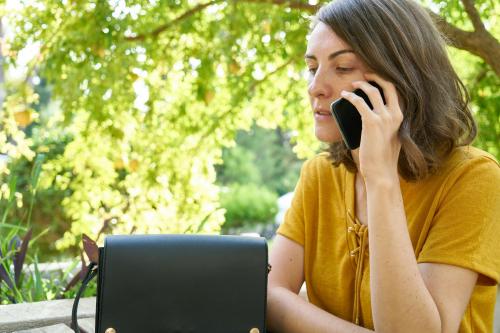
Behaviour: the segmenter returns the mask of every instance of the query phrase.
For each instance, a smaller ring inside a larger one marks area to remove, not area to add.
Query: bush
[[[252,184],[240,185],[242,184],[231,184],[221,195],[221,206],[226,209],[225,218],[225,222],[222,227],[224,232],[231,228],[238,228],[263,223],[272,222],[278,211],[277,201],[278,197],[277,194],[269,190],[265,187]]]
[[[19,185],[17,176],[12,174],[5,179],[0,176],[0,183],[5,182],[0,195],[0,305],[16,303],[41,301],[62,298],[74,298],[77,291],[74,287],[84,274],[86,265],[82,256],[82,271],[75,275],[70,283],[66,282],[80,260],[74,260],[66,269],[50,274],[46,274],[40,270],[38,249],[33,247],[34,243],[51,229],[47,228],[33,237],[32,214],[44,155],[38,155],[33,164],[29,177]],[[94,281],[91,286],[84,292],[84,297],[96,295],[96,285]],[[19,196],[18,186],[23,187],[27,195]],[[24,205],[19,204],[24,198],[28,204]]]
[[[236,146],[231,148],[224,148],[222,158],[224,163],[217,166],[217,180],[218,184],[227,186],[235,183],[242,184],[255,183],[253,184],[264,185],[268,189],[280,195],[293,191],[299,176],[301,166],[303,162],[297,158],[293,151],[289,141],[289,133],[284,132],[278,128],[273,130],[261,128],[254,125],[250,131],[238,131],[236,138]]]

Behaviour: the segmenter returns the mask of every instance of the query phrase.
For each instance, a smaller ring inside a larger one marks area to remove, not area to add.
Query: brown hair
[[[405,180],[419,180],[436,171],[444,159],[455,147],[470,144],[476,136],[477,129],[469,107],[469,96],[464,85],[458,77],[451,65],[445,47],[445,41],[434,25],[428,13],[419,5],[411,0],[337,0],[322,7],[313,19],[312,28],[319,22],[326,24],[342,39],[350,45],[357,55],[363,61],[376,73],[394,84],[398,92],[404,118],[398,133],[402,146],[398,164],[399,173]],[[355,171],[356,167],[349,150],[343,142],[331,143],[328,150],[334,165],[344,164],[350,171]]]

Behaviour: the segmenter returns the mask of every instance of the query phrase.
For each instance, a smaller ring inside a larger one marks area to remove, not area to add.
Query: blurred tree
[[[228,232],[241,230],[250,227],[254,227],[258,224],[274,223],[274,218],[278,212],[277,195],[265,187],[254,184],[234,184],[221,193],[221,203],[226,211],[225,216],[226,220],[223,226],[223,232]]]
[[[249,131],[238,131],[235,141],[237,146],[230,148],[223,149],[223,164],[217,166],[217,182],[223,185],[228,185],[236,183],[242,185],[251,183],[265,187],[280,196],[288,192],[293,191],[298,178],[302,162],[293,152],[288,137],[278,128],[273,130],[261,128],[257,126],[253,126]]]
[[[14,34],[2,41],[2,49],[7,67],[19,66],[27,45],[32,56],[27,63],[23,79],[6,84],[6,97],[2,107],[0,152],[16,157],[32,158],[33,152],[21,129],[34,119],[37,96],[29,82],[35,71],[50,84],[53,98],[60,102],[47,116],[41,115],[30,139],[40,144],[54,133],[71,138],[62,153],[45,164],[41,187],[59,186],[72,193],[62,200],[63,209],[73,224],[56,246],[61,248],[75,244],[82,232],[95,236],[105,220],[117,232],[217,232],[224,218],[219,206],[213,165],[221,161],[221,148],[233,144],[236,130],[249,129],[254,120],[259,126],[290,131],[295,152],[301,157],[311,156],[319,147],[311,132],[312,120],[309,115],[303,61],[310,16],[319,6],[304,1],[266,0],[228,1],[134,0],[82,1],[70,0],[34,0],[30,1],[12,1],[10,7],[1,2],[0,16],[7,20]],[[456,46],[474,55],[466,82],[471,89],[483,137],[476,143],[498,155],[498,58],[498,25],[498,3],[492,0],[477,0],[474,7],[469,0],[437,1],[423,1],[440,19],[438,25]],[[463,62],[463,56],[459,53],[456,64]]]

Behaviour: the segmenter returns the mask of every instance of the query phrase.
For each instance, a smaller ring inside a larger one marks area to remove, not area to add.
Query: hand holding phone
[[[339,98],[330,105],[331,113],[335,120],[345,143],[348,148],[352,150],[357,149],[360,145],[362,126],[362,122],[360,114],[354,105],[344,98]],[[352,92],[363,98],[371,110],[374,108],[365,92],[359,88]],[[385,100],[382,89],[375,81],[368,81],[368,83],[377,88],[380,92],[382,99],[385,105]]]

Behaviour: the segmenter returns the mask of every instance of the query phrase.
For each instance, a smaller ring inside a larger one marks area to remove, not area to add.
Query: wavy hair
[[[402,145],[398,163],[398,171],[405,180],[412,181],[423,179],[437,170],[445,158],[455,147],[470,144],[477,134],[477,128],[469,107],[469,95],[464,85],[455,72],[447,55],[445,39],[435,27],[428,13],[418,4],[411,0],[338,0],[322,6],[312,20],[311,31],[319,21],[329,26],[339,37],[350,45],[360,59],[379,75],[394,84],[400,97],[400,104],[404,118],[398,133]],[[333,164],[337,166],[342,163],[351,171],[356,171],[356,167],[349,150],[343,141],[329,145],[328,151]]]

